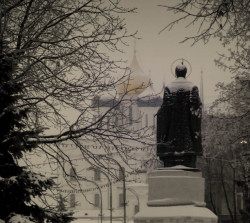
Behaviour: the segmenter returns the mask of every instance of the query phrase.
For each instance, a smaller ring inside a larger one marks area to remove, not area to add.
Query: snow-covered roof
[[[161,95],[160,93],[156,93],[156,92],[154,88],[153,84],[150,80],[150,83],[148,87],[141,93],[138,96],[138,106],[143,107],[151,107],[160,106],[162,102]]]

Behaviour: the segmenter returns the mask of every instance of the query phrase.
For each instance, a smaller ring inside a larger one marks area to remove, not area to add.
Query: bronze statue
[[[176,66],[175,72],[177,79],[165,88],[164,92],[163,103],[157,114],[157,155],[164,163],[164,167],[170,167],[178,165],[182,165],[195,168],[196,166],[196,159],[197,155],[201,155],[202,150],[201,141],[201,103],[198,88],[193,83],[186,80],[187,67],[183,64]]]

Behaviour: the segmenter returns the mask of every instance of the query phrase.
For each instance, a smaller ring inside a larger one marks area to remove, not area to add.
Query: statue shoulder
[[[164,89],[164,95],[165,93],[170,94],[170,90],[168,86],[167,85]]]
[[[169,88],[167,87],[164,88],[164,92],[163,99],[164,99],[168,98],[171,93],[170,92]]]
[[[199,95],[199,90],[197,86],[193,86],[191,90],[192,94],[197,95],[195,94]]]

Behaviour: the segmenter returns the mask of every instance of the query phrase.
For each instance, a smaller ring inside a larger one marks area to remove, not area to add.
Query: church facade
[[[118,146],[125,146],[126,156],[119,154],[115,144],[107,143],[97,139],[81,141],[81,146],[87,154],[81,153],[72,142],[64,142],[60,146],[64,154],[62,156],[68,156],[72,162],[63,164],[62,170],[58,175],[58,182],[61,187],[57,190],[61,196],[67,200],[66,205],[68,209],[74,212],[74,216],[79,219],[108,220],[111,214],[114,220],[124,220],[125,214],[128,222],[144,206],[146,206],[147,198],[147,173],[152,166],[152,158],[155,154],[155,145],[146,146],[132,141],[125,142]],[[93,111],[91,115],[92,122],[103,116],[114,104],[115,98],[123,97],[119,105],[116,110],[116,115],[110,116],[104,116],[102,127],[107,129],[125,125],[132,130],[137,130],[144,129],[151,138],[154,143],[156,140],[156,114],[162,103],[162,97],[163,91],[156,93],[153,84],[150,79],[142,70],[136,58],[136,51],[129,67],[131,71],[131,75],[128,81],[118,85],[114,91],[106,92],[102,95],[96,95],[92,102]],[[96,157],[108,157],[102,169],[98,167],[103,164],[100,161],[100,165],[93,165],[95,158],[90,156],[94,153]],[[88,155],[87,151],[92,151]]]

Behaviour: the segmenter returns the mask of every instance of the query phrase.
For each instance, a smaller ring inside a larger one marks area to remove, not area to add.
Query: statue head
[[[187,67],[183,64],[183,61],[181,64],[176,66],[175,70],[175,74],[177,78],[180,77],[181,77],[185,78],[186,76],[187,71]]]

